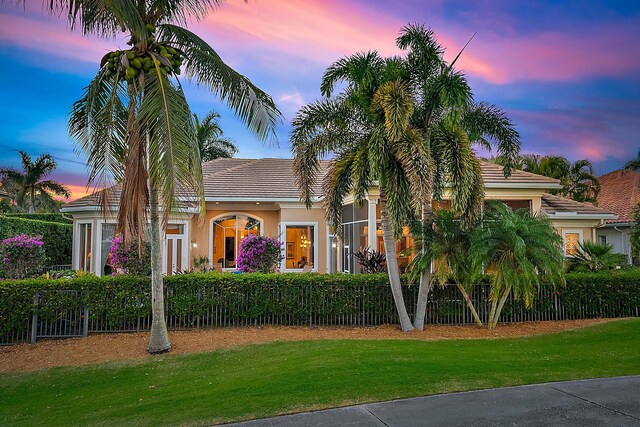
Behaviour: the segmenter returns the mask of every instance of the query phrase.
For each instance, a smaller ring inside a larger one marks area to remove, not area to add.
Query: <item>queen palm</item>
[[[433,184],[426,190],[428,195],[421,207],[421,225],[414,228],[414,234],[420,234],[416,248],[417,254],[411,266],[420,276],[420,286],[414,326],[419,329],[423,329],[427,299],[431,285],[430,273],[431,253],[428,242],[433,229],[432,197],[440,201],[447,190],[450,194],[453,212],[460,217],[463,227],[469,227],[480,216],[484,194],[480,163],[473,150],[474,145],[490,150],[495,148],[504,165],[503,171],[505,176],[509,176],[519,157],[519,136],[512,123],[502,110],[490,104],[474,101],[473,93],[462,73],[453,68],[462,51],[450,64],[443,59],[444,50],[435,38],[433,31],[417,23],[402,29],[397,41],[397,47],[407,51],[408,87],[407,93],[415,107],[410,115],[392,117],[389,121],[395,125],[395,132],[400,135],[406,130],[418,136],[429,158],[427,162],[432,168]],[[408,96],[401,92],[393,96],[398,102]]]
[[[488,323],[488,327],[492,329],[496,326],[505,303],[509,295],[513,290],[513,297],[524,301],[526,307],[530,306],[541,284],[546,283],[553,286],[564,283],[562,241],[561,237],[557,234],[549,220],[541,214],[535,214],[525,209],[514,211],[504,203],[492,201],[483,217],[482,222],[472,235],[471,256],[475,270],[491,270],[490,278],[492,302]]]
[[[0,177],[2,177],[3,185],[7,190],[11,190],[10,196],[18,206],[28,211],[28,213],[33,214],[37,205],[51,206],[55,206],[55,201],[53,196],[70,197],[70,192],[64,185],[52,180],[44,180],[57,168],[57,163],[51,155],[46,153],[41,155],[33,161],[30,155],[24,151],[19,151],[22,165],[22,171],[12,168],[4,167],[0,168]]]
[[[418,133],[403,132],[402,137],[389,135],[393,128],[386,119],[392,116],[386,113],[395,106],[398,114],[411,114],[413,106],[410,99],[390,106],[387,96],[389,89],[402,90],[403,81],[407,77],[405,62],[399,58],[382,59],[376,52],[356,54],[339,60],[327,69],[322,78],[321,91],[325,98],[303,107],[294,118],[291,139],[296,179],[302,198],[309,208],[312,204],[312,187],[317,178],[321,160],[329,154],[333,155],[324,183],[326,217],[330,225],[340,234],[341,230],[343,200],[348,195],[353,195],[356,204],[363,204],[371,187],[378,186],[380,190],[380,207],[382,230],[389,279],[402,330],[413,330],[401,292],[399,269],[395,251],[395,239],[402,234],[402,226],[410,222],[412,205],[421,205],[426,199],[431,177],[427,154]],[[334,88],[339,83],[344,83],[344,89],[334,95]]]
[[[202,121],[195,113],[194,117],[197,137],[197,141],[200,153],[201,160],[204,162],[219,158],[231,158],[239,151],[232,140],[223,136],[224,133],[219,122],[220,114],[212,110]]]
[[[190,81],[209,89],[224,101],[262,141],[274,135],[274,126],[280,115],[272,99],[244,77],[225,64],[213,48],[185,27],[189,19],[199,20],[221,3],[216,0],[133,1],[79,0],[52,0],[48,6],[53,14],[66,14],[72,29],[79,27],[84,34],[96,34],[110,39],[123,33],[128,37],[129,49],[110,52],[103,57],[97,74],[86,89],[84,96],[73,105],[69,123],[70,133],[82,151],[86,153],[91,170],[88,185],[108,185],[114,181],[121,184],[121,192],[117,228],[127,245],[133,239],[143,240],[148,215],[152,253],[152,301],[153,319],[148,352],[155,353],[171,350],[164,318],[163,287],[161,269],[161,226],[172,212],[182,207],[176,203],[180,194],[183,202],[192,200],[203,210],[202,174],[195,124],[178,77],[183,69]],[[104,205],[108,200],[108,192],[104,192]]]

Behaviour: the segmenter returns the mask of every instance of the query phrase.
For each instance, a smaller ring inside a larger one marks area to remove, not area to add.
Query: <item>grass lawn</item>
[[[290,412],[437,393],[560,380],[640,374],[640,319],[626,319],[569,332],[519,339],[437,341],[428,342],[409,340],[354,341],[344,340],[271,343],[200,354],[162,356],[155,359],[70,368],[55,368],[38,372],[0,375],[0,425],[204,425],[209,423],[263,417]]]

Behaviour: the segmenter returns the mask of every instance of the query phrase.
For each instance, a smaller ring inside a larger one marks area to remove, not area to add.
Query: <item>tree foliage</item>
[[[67,187],[55,181],[46,178],[56,169],[57,163],[51,155],[46,153],[33,160],[29,154],[21,150],[19,152],[23,171],[8,167],[0,167],[0,177],[3,189],[13,201],[17,207],[30,213],[35,213],[36,209],[47,211],[55,211],[60,207],[60,202],[55,200],[53,196],[70,197],[70,192]]]

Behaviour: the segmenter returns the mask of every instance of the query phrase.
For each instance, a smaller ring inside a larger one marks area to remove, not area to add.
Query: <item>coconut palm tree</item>
[[[475,269],[487,270],[491,271],[490,278],[492,303],[488,323],[488,328],[495,328],[507,298],[512,291],[514,298],[523,300],[527,307],[531,305],[536,292],[543,282],[553,286],[564,285],[562,239],[555,231],[549,220],[540,214],[534,214],[525,209],[514,211],[504,203],[492,201],[484,215],[481,224],[472,234],[471,255]]]
[[[41,205],[53,207],[57,205],[53,196],[70,197],[70,191],[63,185],[55,181],[44,179],[54,171],[58,164],[51,155],[47,153],[40,155],[34,162],[29,154],[24,151],[18,151],[21,158],[22,167],[22,171],[12,168],[4,167],[0,168],[0,177],[2,177],[3,185],[7,190],[12,189],[11,198],[16,202],[17,206],[26,210],[31,214],[35,213],[36,206]]]
[[[401,92],[407,75],[403,60],[399,58],[382,58],[375,52],[355,54],[339,60],[327,69],[322,78],[321,91],[324,98],[303,107],[294,118],[291,140],[296,180],[302,199],[309,208],[313,205],[312,187],[317,178],[321,160],[331,153],[333,157],[324,182],[326,219],[336,232],[341,233],[343,199],[352,194],[356,204],[364,203],[370,188],[376,186],[381,190],[379,201],[383,239],[389,279],[402,331],[413,330],[402,295],[395,241],[402,233],[402,226],[408,224],[414,207],[427,200],[431,168],[427,154],[418,133],[403,133],[402,137],[391,136],[388,131],[393,129],[386,121],[388,105],[387,91],[395,89]],[[398,115],[411,114],[413,106],[410,98],[394,105],[399,109]],[[337,94],[333,91],[340,82],[345,87]]]
[[[223,131],[220,125],[219,120],[221,116],[216,111],[212,111],[201,121],[198,116],[194,114],[198,145],[201,159],[204,162],[219,158],[231,158],[239,151],[235,145],[232,140],[223,136]]]
[[[626,163],[624,169],[628,170],[639,171],[640,171],[640,150],[638,150],[638,154],[636,159],[631,160]]]
[[[73,105],[69,122],[70,134],[87,157],[91,169],[88,185],[106,186],[115,181],[122,184],[117,227],[127,245],[133,239],[144,240],[146,219],[151,224],[152,301],[153,319],[148,349],[149,353],[161,353],[171,349],[165,324],[163,299],[161,226],[172,212],[181,207],[176,200],[193,200],[204,210],[200,153],[198,149],[195,123],[178,76],[184,70],[188,80],[211,91],[225,102],[262,141],[275,136],[274,128],[281,115],[270,97],[226,64],[211,46],[186,28],[189,20],[199,20],[222,2],[217,0],[131,1],[52,0],[47,3],[52,14],[67,16],[71,29],[79,28],[83,34],[95,34],[111,39],[124,33],[128,39],[129,49],[108,52],[102,59],[98,73],[86,89],[83,97]],[[103,192],[103,204],[108,204],[108,192]]]
[[[428,198],[420,207],[421,227],[414,227],[414,234],[422,234],[416,242],[425,242],[433,231],[432,199],[441,200],[446,190],[450,192],[452,208],[459,216],[464,228],[474,223],[480,215],[484,194],[480,163],[473,150],[474,145],[488,150],[496,149],[503,163],[504,176],[509,176],[518,161],[520,147],[519,136],[512,123],[502,110],[490,104],[474,101],[473,93],[463,74],[453,68],[462,50],[450,64],[443,59],[444,50],[437,41],[432,30],[418,24],[411,24],[402,29],[396,43],[399,48],[407,51],[408,91],[415,107],[412,115],[406,115],[404,120],[390,109],[387,120],[395,126],[395,133],[400,135],[407,130],[419,136],[421,143],[428,154],[433,176],[432,184],[428,191]],[[431,259],[428,245],[421,244],[416,247],[417,255],[410,268],[420,272],[420,286],[414,326],[419,329],[423,329],[427,300],[431,285],[430,273]],[[404,94],[399,94],[388,103],[393,106],[401,101]]]

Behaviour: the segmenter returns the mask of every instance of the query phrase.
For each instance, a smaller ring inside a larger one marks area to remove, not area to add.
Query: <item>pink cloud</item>
[[[83,36],[79,31],[72,32],[66,28],[64,19],[44,21],[0,12],[0,22],[2,30],[0,32],[0,43],[10,43],[18,47],[52,55],[56,57],[78,61],[95,63],[100,60],[103,55],[115,47],[113,42]]]

